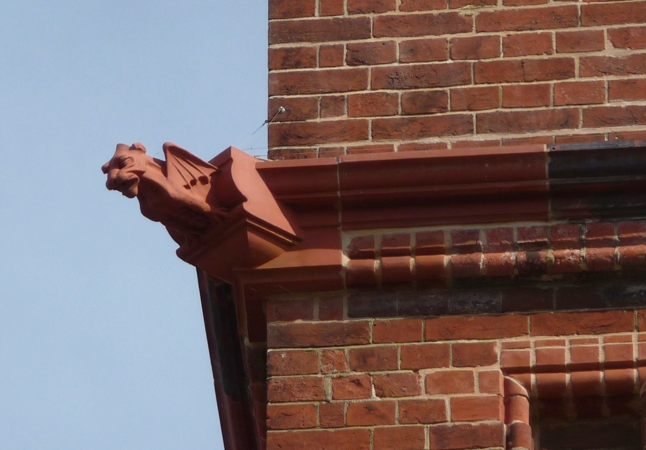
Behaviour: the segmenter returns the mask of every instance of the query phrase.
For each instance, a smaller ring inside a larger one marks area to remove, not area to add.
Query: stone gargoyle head
[[[136,143],[130,146],[123,144],[118,144],[115,153],[111,159],[102,166],[103,173],[107,175],[106,187],[110,190],[116,190],[120,192],[125,196],[129,198],[133,198],[137,196],[139,192],[139,184],[142,176],[146,170],[146,149],[142,143]]]

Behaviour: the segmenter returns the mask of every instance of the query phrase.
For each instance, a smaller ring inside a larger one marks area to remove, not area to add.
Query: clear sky
[[[101,165],[112,156],[116,143],[144,142],[150,154],[161,158],[163,141],[174,141],[207,160],[230,145],[253,149],[252,154],[266,153],[265,129],[250,137],[266,118],[266,63],[267,5],[265,1],[25,0],[0,2],[0,378],[0,449],[7,450],[219,449],[222,445],[195,271],[175,256],[176,245],[160,224],[150,222],[139,213],[137,202],[105,189]]]

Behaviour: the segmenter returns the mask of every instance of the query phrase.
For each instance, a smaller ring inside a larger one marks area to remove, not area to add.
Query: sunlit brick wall
[[[269,118],[282,106],[287,110],[269,125],[269,156],[274,159],[335,156],[341,154],[453,148],[461,146],[567,142],[643,138],[646,134],[646,1],[455,0],[270,0],[269,48]]]

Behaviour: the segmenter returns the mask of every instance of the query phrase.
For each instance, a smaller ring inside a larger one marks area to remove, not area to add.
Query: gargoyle
[[[146,155],[146,147],[139,143],[129,146],[125,144],[118,144],[114,155],[111,160],[102,166],[103,173],[107,174],[106,188],[119,191],[128,198],[138,197],[142,214],[149,219],[164,224],[173,239],[181,246],[192,246],[201,235],[226,217],[226,210],[218,206],[213,187],[214,178],[219,169],[173,143],[168,142],[163,145],[166,162]]]

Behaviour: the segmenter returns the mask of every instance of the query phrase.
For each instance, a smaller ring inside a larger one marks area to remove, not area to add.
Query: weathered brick
[[[456,343],[452,345],[452,359],[454,367],[465,367],[486,366],[494,364],[498,361],[498,356],[495,342],[486,342],[484,343]]]
[[[379,16],[374,18],[374,24],[373,33],[374,37],[407,37],[450,34],[463,33],[472,31],[473,27],[473,17],[450,11],[449,13],[427,14],[404,14]]]
[[[467,396],[465,397],[453,397],[451,400],[451,421],[459,421],[498,420],[503,421],[504,411],[502,396]]]
[[[574,78],[575,74],[575,66],[573,58],[563,57],[558,58],[542,59],[508,60],[486,61],[480,61],[475,63],[475,81],[477,84],[500,83],[547,81]]]
[[[503,86],[503,107],[508,108],[522,108],[546,106],[550,106],[551,96],[551,86],[547,84],[532,84],[530,85],[509,85]]]
[[[344,64],[345,46],[341,44],[336,45],[324,45],[320,46],[319,51],[319,67],[336,67],[343,66]]]
[[[369,450],[371,446],[371,431],[367,429],[338,429],[340,430],[322,431],[298,431],[287,433],[283,432],[279,433],[273,432],[268,433],[267,438],[267,450]]]
[[[314,374],[318,373],[318,354],[314,351],[270,351],[267,355],[267,370],[269,375],[299,375]]]
[[[319,416],[320,426],[323,428],[339,428],[344,426],[345,422],[345,408],[344,403],[341,402],[337,403],[319,403]]]
[[[368,121],[359,119],[351,119],[349,120],[321,121],[322,122],[295,122],[271,124],[269,134],[269,145],[273,147],[280,146],[296,146],[316,144],[322,141],[329,143],[351,142],[367,140],[369,136],[368,129]]]
[[[450,363],[450,346],[447,344],[422,344],[418,345],[405,345],[401,347],[401,369],[411,369],[416,370],[420,369],[444,367],[448,367]]]
[[[621,100],[642,100],[646,99],[646,79],[630,79],[626,80],[608,80],[608,96],[610,101]]]
[[[473,133],[473,119],[471,115],[465,114],[456,114],[452,115],[445,115],[425,117],[411,117],[375,119],[372,125],[372,136],[374,140],[389,139],[405,139],[431,137],[464,135]]]
[[[379,343],[402,342],[418,342],[422,341],[422,319],[393,319],[391,320],[376,320],[373,324],[373,343]]]
[[[308,347],[349,345],[366,344],[370,342],[370,327],[368,321],[351,321],[353,322],[329,323],[318,323],[314,324],[306,323],[274,324],[270,324],[268,327],[267,343],[270,348],[291,347]]]
[[[504,428],[502,423],[494,424],[477,424],[441,425],[429,427],[429,432],[430,448],[441,450],[451,450],[476,448],[503,447],[505,443]]]
[[[530,55],[553,55],[552,33],[539,32],[537,33],[510,34],[503,37],[503,53],[505,57],[516,57]]]
[[[451,58],[454,60],[465,60],[486,59],[495,58],[500,56],[500,36],[477,36],[451,39]]]
[[[356,376],[342,377],[332,379],[332,398],[335,400],[362,399],[370,398],[372,393],[371,375],[354,375]]]
[[[427,393],[432,395],[441,394],[456,394],[473,393],[475,390],[474,372],[470,370],[447,370],[429,373],[426,377],[425,384]]]
[[[285,113],[277,115],[273,122],[300,121],[314,119],[318,118],[318,113],[319,101],[318,97],[312,96],[310,97],[275,97],[269,100],[268,105],[268,117],[272,117],[281,105],[285,109]]]
[[[300,429],[317,427],[317,412],[315,404],[303,404],[299,405],[267,405],[267,429]]]
[[[315,0],[300,0],[299,2],[295,3],[289,0],[269,0],[269,19],[284,19],[306,17],[313,17],[315,13]]]
[[[451,90],[451,111],[474,111],[492,109],[498,108],[500,104],[500,88],[497,86],[482,86],[484,87],[466,88],[457,88]]]
[[[642,23],[646,22],[646,4],[642,1],[635,1],[631,2],[627,1],[622,3],[608,3],[584,4],[581,8],[581,26],[613,25],[617,24],[638,23]]]
[[[396,0],[348,0],[348,13],[353,14],[385,13],[386,12],[395,11],[396,7]]]
[[[420,376],[416,373],[392,373],[384,375],[374,375],[373,380],[376,395],[379,397],[410,397],[420,395],[421,391]]]
[[[377,346],[379,347],[354,348],[350,350],[350,368],[354,371],[372,371],[397,370],[398,366],[398,354],[396,346]]]
[[[639,75],[646,74],[646,54],[630,54],[626,56],[581,56],[579,72],[581,77],[595,77],[631,75]]]
[[[603,50],[605,47],[605,39],[603,30],[581,30],[583,31],[563,32],[556,32],[556,49],[558,53],[585,52],[590,52]]]
[[[646,124],[646,106],[628,105],[630,106],[606,106],[587,108],[583,110],[583,127],[588,128],[621,126],[638,125]]]
[[[306,401],[325,400],[324,386],[322,377],[309,376],[307,377],[271,378],[267,383],[267,399],[271,402],[293,402]]]
[[[532,335],[556,335],[579,334],[599,334],[632,331],[634,327],[632,314],[625,311],[605,311],[601,312],[552,313],[541,313],[530,316]]]
[[[642,26],[640,27],[631,27],[608,29],[607,32],[609,40],[615,48],[642,49],[646,48],[646,27]]]
[[[528,334],[528,322],[526,316],[518,315],[504,315],[502,316],[479,316],[457,317],[445,317],[431,318],[426,320],[426,340],[471,339],[491,339],[507,337],[514,337]]]
[[[292,95],[322,93],[336,93],[353,91],[366,89],[368,86],[368,70],[364,68],[347,68],[343,69],[315,70],[309,71],[287,72],[273,72],[269,74],[269,96],[284,95]]]
[[[374,450],[423,450],[425,447],[425,434],[424,427],[406,426],[399,426],[394,428],[375,428],[374,433]]]
[[[317,57],[316,48],[312,47],[288,47],[286,48],[270,48],[268,59],[269,70],[289,69],[308,68],[314,68],[317,64]]]
[[[535,9],[533,8],[487,11],[481,13],[477,16],[476,25],[477,32],[516,31],[522,31],[574,27],[578,26],[579,19],[577,7],[573,5]]]
[[[284,21],[270,21],[269,26],[269,45],[278,44],[303,42],[316,42],[347,41],[365,39],[370,38],[370,18],[366,17],[354,17],[350,18],[326,18],[300,21],[296,20]],[[293,2],[285,0],[286,3],[291,5]]]
[[[401,0],[400,11],[406,12],[415,11],[423,11],[436,10],[447,9],[448,0]]]
[[[554,102],[555,106],[570,105],[583,105],[604,103],[606,94],[605,81],[591,81],[589,82],[572,82],[556,83],[554,86]]]
[[[347,45],[346,58],[346,63],[351,66],[364,65],[374,65],[390,63],[396,61],[396,50],[397,44],[393,41],[381,41],[377,42],[357,43],[350,43]]]
[[[579,111],[576,109],[546,109],[548,110],[526,111],[505,111],[486,113],[479,113],[477,116],[477,133],[489,133],[524,132],[548,130],[563,129],[571,129],[578,128],[579,124]]]
[[[435,39],[418,39],[401,41],[399,44],[399,59],[401,63],[421,62],[442,61],[448,59],[448,40],[443,38],[437,38]]]
[[[345,10],[344,1],[342,0],[319,0],[319,12],[320,16],[328,16],[343,15]]]
[[[392,401],[368,401],[362,402],[350,403],[347,409],[346,420],[347,426],[361,426],[384,425],[395,424],[395,418],[396,402]]]
[[[398,113],[399,105],[399,98],[398,94],[381,92],[376,92],[372,93],[348,95],[348,115],[351,117],[388,116],[394,115]]]
[[[321,352],[321,373],[327,374],[334,373],[340,373],[347,372],[348,368],[347,363],[345,352],[342,350],[325,350]]]
[[[372,89],[418,89],[462,85],[471,83],[471,64],[464,62],[449,64],[428,64],[381,67],[375,67],[372,71]]]
[[[413,92],[404,92],[401,97],[401,104],[402,114],[435,114],[445,112],[448,110],[448,91],[413,91]]]
[[[437,400],[426,399],[422,400],[403,400],[399,401],[398,405],[399,423],[406,424],[430,424],[444,422],[447,420],[446,405],[445,400]]]

